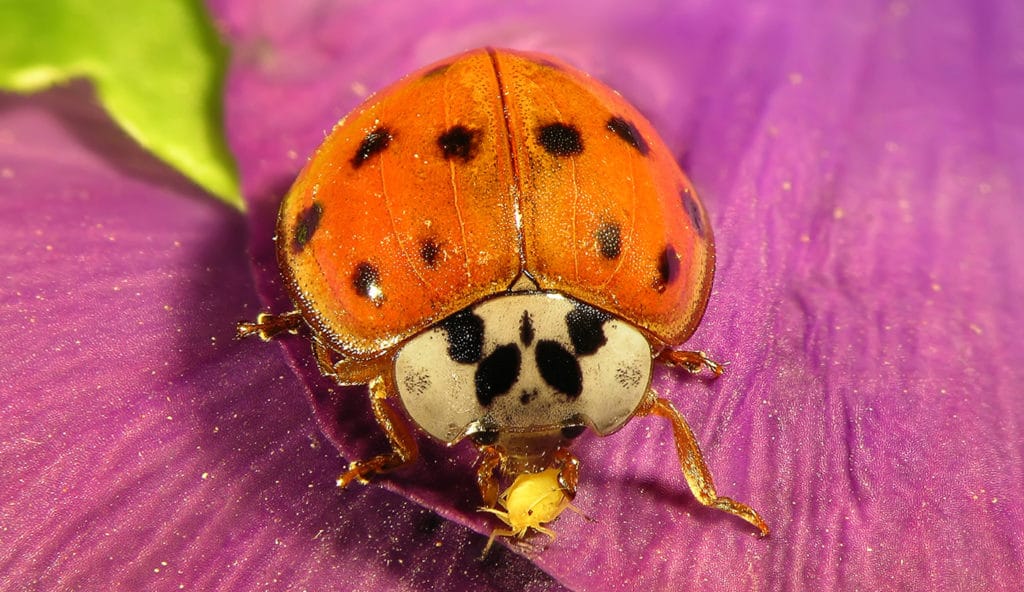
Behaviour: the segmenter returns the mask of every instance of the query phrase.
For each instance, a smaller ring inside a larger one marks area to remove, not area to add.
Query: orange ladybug
[[[695,332],[708,301],[714,268],[714,243],[706,212],[692,185],[650,123],[618,94],[568,65],[547,56],[488,48],[471,51],[422,69],[372,97],[337,124],[306,165],[280,206],[275,241],[281,272],[296,311],[239,324],[239,336],[308,332],[320,370],[341,385],[368,384],[373,412],[393,451],[352,465],[337,481],[343,487],[416,461],[419,453],[412,425],[449,446],[468,438],[481,452],[476,478],[486,508],[497,508],[499,481],[556,469],[567,507],[576,492],[579,462],[568,447],[586,428],[607,437],[636,416],[658,415],[671,421],[684,476],[700,503],[737,515],[768,535],[768,527],[752,507],[718,495],[691,429],[677,410],[650,387],[655,362],[720,375],[723,369],[701,352],[676,349]],[[561,510],[551,510],[542,521],[553,521]]]

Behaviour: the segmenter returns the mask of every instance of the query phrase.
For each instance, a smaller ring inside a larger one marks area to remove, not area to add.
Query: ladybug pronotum
[[[696,191],[650,123],[615,92],[569,66],[547,56],[481,48],[421,69],[371,98],[337,124],[306,165],[280,206],[275,241],[282,275],[296,310],[239,324],[238,333],[268,340],[283,333],[308,333],[321,372],[341,385],[368,384],[373,413],[393,450],[351,465],[337,482],[344,487],[417,461],[415,427],[449,446],[468,438],[480,451],[477,479],[484,506],[516,527],[498,534],[523,536],[528,526],[548,533],[541,523],[553,521],[575,496],[579,463],[569,446],[586,428],[607,437],[634,417],[657,415],[671,422],[681,467],[692,492],[701,503],[741,517],[767,536],[768,527],[752,507],[718,495],[691,428],[673,405],[650,387],[655,362],[720,375],[723,368],[701,352],[678,349],[696,330],[708,302],[714,268],[714,243],[707,215]],[[540,520],[526,521],[511,509],[530,502],[503,495],[498,509],[501,479],[527,485],[547,483],[556,470],[559,494]]]

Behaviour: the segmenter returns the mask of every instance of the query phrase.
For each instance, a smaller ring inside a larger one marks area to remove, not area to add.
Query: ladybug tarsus
[[[247,322],[243,321],[236,324],[236,338],[244,338],[254,335],[258,336],[262,341],[267,342],[284,333],[296,335],[304,324],[300,311],[293,311],[283,314],[260,313],[255,322]]]

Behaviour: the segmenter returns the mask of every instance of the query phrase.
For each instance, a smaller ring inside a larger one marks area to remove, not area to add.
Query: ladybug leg
[[[736,515],[759,529],[761,536],[768,536],[769,528],[757,512],[745,504],[717,494],[712,476],[705,463],[694,434],[684,418],[671,402],[658,396],[654,391],[650,390],[646,401],[638,411],[638,415],[656,415],[667,419],[671,422],[675,438],[676,447],[684,475],[693,494],[701,504]]]
[[[379,455],[369,460],[352,462],[347,470],[337,481],[337,485],[343,488],[357,480],[365,485],[370,477],[393,470],[416,461],[420,457],[415,438],[406,420],[388,403],[387,398],[393,390],[381,375],[369,381],[372,410],[375,418],[385,434],[392,448],[392,453]]]
[[[255,334],[263,341],[269,341],[282,333],[297,334],[304,323],[299,311],[293,311],[283,314],[260,313],[255,322],[238,322],[236,326],[236,336],[241,339]]]
[[[716,378],[720,376],[724,373],[724,364],[720,364],[710,359],[705,352],[699,351],[685,351],[665,349],[657,356],[656,360],[670,366],[677,367],[681,367],[693,374],[698,374],[701,369],[705,367],[713,373]]]
[[[553,456],[553,466],[559,469],[558,481],[570,501],[574,499],[577,490],[580,461],[568,448],[563,447],[559,447],[555,452]]]
[[[339,376],[335,368],[336,362],[333,358],[332,352],[315,337],[311,341],[315,359],[319,370],[326,377],[338,381]]]
[[[493,446],[482,446],[481,455],[476,475],[478,487],[485,507],[494,509],[497,505],[498,491],[499,484],[496,471],[504,461],[506,455],[500,448]]]

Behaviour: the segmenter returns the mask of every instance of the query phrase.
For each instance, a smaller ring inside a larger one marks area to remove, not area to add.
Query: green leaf
[[[75,77],[89,77],[93,82],[100,100],[115,120],[143,146],[218,197],[236,207],[243,208],[235,164],[226,143],[222,127],[221,91],[228,56],[201,2],[197,0],[0,0],[0,88],[21,92],[34,92]]]

